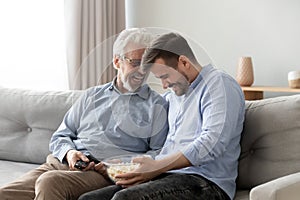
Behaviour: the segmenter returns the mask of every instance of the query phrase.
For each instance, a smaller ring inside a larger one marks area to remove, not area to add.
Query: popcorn
[[[121,163],[113,164],[106,164],[108,165],[107,172],[110,178],[115,182],[116,182],[122,179],[120,178],[116,178],[116,175],[123,174],[134,170],[138,168],[139,167],[139,163],[127,162],[128,163],[122,162]]]

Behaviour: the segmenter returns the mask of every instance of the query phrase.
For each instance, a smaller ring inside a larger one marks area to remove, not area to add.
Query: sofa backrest
[[[300,171],[300,95],[294,95],[292,96],[286,96],[254,101],[246,101],[246,110],[244,128],[241,143],[241,147],[242,149],[239,162],[239,170],[237,182],[237,187],[240,189],[249,189],[257,185],[285,175]]]
[[[0,88],[0,159],[15,161],[34,163],[38,163],[39,164],[45,162],[46,157],[49,153],[49,142],[53,133],[59,126],[65,114],[82,92],[78,91],[66,91],[62,92],[46,91],[36,91],[17,89]]]

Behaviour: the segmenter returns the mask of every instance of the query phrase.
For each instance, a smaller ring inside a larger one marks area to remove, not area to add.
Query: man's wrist
[[[69,154],[73,152],[73,151],[77,151],[74,149],[69,149],[66,153],[64,158],[67,162],[68,160],[68,158]]]

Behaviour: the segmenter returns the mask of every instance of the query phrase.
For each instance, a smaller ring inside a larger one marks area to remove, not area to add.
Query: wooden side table
[[[265,91],[270,92],[283,92],[296,93],[300,93],[300,89],[296,89],[287,87],[280,87],[262,86],[251,86],[249,87],[241,87],[244,93],[245,99],[248,100],[257,100],[262,99],[264,98],[263,94]]]

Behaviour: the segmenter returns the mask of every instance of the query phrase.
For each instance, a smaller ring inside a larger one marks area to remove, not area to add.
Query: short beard
[[[186,94],[188,90],[188,85],[179,83],[177,83],[172,86],[170,87],[176,86],[177,88],[177,89],[175,92],[173,89],[174,93],[178,96],[181,96]]]
[[[129,91],[127,92],[134,92],[140,88],[143,83],[142,84],[137,86],[138,87],[133,88],[130,84],[129,81],[130,79],[127,75],[127,81],[126,78],[122,73],[120,76],[120,77],[123,84],[123,87],[127,90]]]

